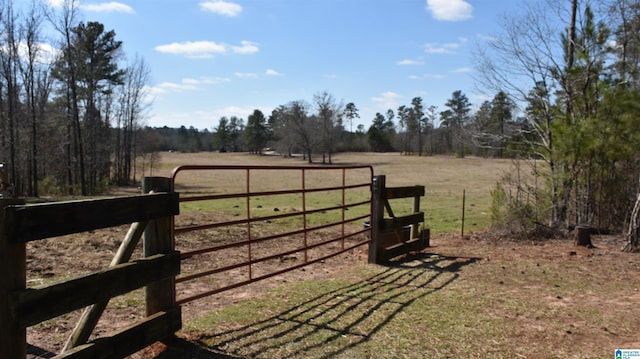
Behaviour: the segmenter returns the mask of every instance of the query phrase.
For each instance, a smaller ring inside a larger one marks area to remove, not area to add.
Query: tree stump
[[[588,226],[580,225],[575,227],[575,235],[574,246],[583,246],[588,248],[592,248],[594,247],[591,241],[591,228]]]

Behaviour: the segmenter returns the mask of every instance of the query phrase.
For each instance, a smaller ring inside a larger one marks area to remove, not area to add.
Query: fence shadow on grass
[[[459,270],[464,266],[479,260],[475,258],[446,257],[433,254],[420,253],[391,263],[381,272],[359,282],[324,293],[263,320],[258,321],[237,329],[210,334],[204,333],[192,344],[202,348],[208,347],[213,351],[227,355],[231,358],[260,357],[300,357],[331,358],[336,356],[367,342],[389,324],[403,309],[416,301],[444,288],[459,277]]]

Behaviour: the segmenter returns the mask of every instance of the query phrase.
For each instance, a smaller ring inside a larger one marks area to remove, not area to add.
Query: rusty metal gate
[[[180,214],[174,218],[175,248],[181,252],[181,273],[176,279],[177,304],[182,304],[322,261],[369,243],[368,236],[363,235],[371,229],[363,227],[363,222],[371,220],[371,190],[373,171],[372,166],[238,166],[190,165],[175,168],[172,175],[173,189],[180,193]]]

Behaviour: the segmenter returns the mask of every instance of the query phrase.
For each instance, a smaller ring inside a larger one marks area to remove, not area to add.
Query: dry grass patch
[[[459,158],[448,156],[402,156],[397,153],[342,153],[334,156],[334,165],[371,165],[375,175],[386,175],[387,186],[402,186],[425,185],[427,193],[422,203],[427,224],[434,232],[459,232],[461,228],[463,191],[466,191],[465,233],[486,228],[490,225],[489,207],[491,202],[490,193],[496,182],[508,171],[512,169],[512,160],[485,159],[473,157]],[[162,152],[160,168],[154,170],[153,175],[170,176],[172,169],[180,165],[258,165],[303,166],[308,164],[299,158],[285,158],[277,156],[261,156],[242,153],[201,153],[187,154]],[[215,173],[204,171],[197,173],[189,172],[188,176],[179,173],[177,180],[177,190],[187,195],[209,190],[213,188],[220,192],[230,192],[245,184],[243,171],[219,171]],[[256,177],[251,184],[252,188],[275,189],[290,186],[300,186],[300,179],[297,173],[291,171],[287,181],[282,180],[284,175]],[[412,207],[412,200],[399,200],[392,204],[398,215],[410,212]],[[325,185],[337,181],[335,176],[318,172],[309,177]],[[354,172],[351,181],[359,181],[368,175],[366,170]],[[314,166],[329,168],[332,167],[315,163]],[[308,186],[313,186],[313,182],[309,182]]]

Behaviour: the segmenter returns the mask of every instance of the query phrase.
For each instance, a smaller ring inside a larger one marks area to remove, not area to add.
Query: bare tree
[[[320,129],[318,123],[318,118],[314,116],[309,116],[308,111],[309,105],[299,99],[281,107],[279,111],[278,117],[284,125],[282,127],[288,131],[294,142],[303,152],[305,159],[310,163],[314,162],[312,156],[317,149],[320,142],[319,137],[316,135]]]
[[[38,148],[40,123],[44,120],[44,116],[51,89],[50,66],[42,49],[41,27],[45,17],[44,11],[37,2],[33,1],[22,25],[21,30],[25,53],[21,62],[21,72],[23,79],[26,103],[30,126],[28,165],[28,193],[32,196],[38,196],[38,186],[39,174],[38,170],[39,156]]]
[[[552,203],[552,221],[555,222],[562,217],[559,195],[561,177],[557,162],[556,147],[552,126],[558,110],[554,105],[554,94],[561,86],[558,79],[564,68],[562,43],[558,35],[562,31],[557,20],[557,5],[545,1],[524,3],[524,12],[522,16],[503,17],[501,23],[503,33],[494,37],[476,50],[476,57],[479,68],[477,81],[494,93],[503,90],[522,104],[528,104],[528,110],[523,109],[528,115],[528,122],[535,135],[523,137],[532,139],[530,144],[536,157],[540,157],[548,164],[550,172],[550,187]]]
[[[342,103],[337,103],[333,96],[325,91],[314,96],[314,101],[317,111],[317,116],[321,131],[321,149],[323,153],[323,163],[327,163],[325,156],[328,156],[328,163],[332,164],[332,153],[334,152],[336,140],[343,130],[342,119],[344,110]]]
[[[118,86],[119,92],[119,105],[118,112],[116,116],[116,130],[114,175],[116,183],[123,184],[128,184],[136,180],[136,159],[138,155],[137,134],[144,120],[150,105],[151,104],[147,101],[150,82],[150,71],[146,63],[142,57],[136,55],[127,68],[122,86]]]
[[[20,85],[18,76],[19,66],[19,36],[16,13],[14,12],[13,1],[9,0],[1,4],[2,8],[0,15],[0,68],[3,85],[0,89],[0,111],[2,126],[2,142],[3,152],[8,153],[9,164],[9,168],[7,172],[8,182],[13,184],[19,192],[22,188],[22,176],[19,176],[17,149],[19,145],[18,118]]]
[[[615,64],[618,73],[621,74],[621,81],[629,83],[633,88],[640,88],[640,3],[636,0],[609,0],[605,2],[609,16],[606,23],[611,24],[616,42],[612,49],[617,56],[617,60]]]

